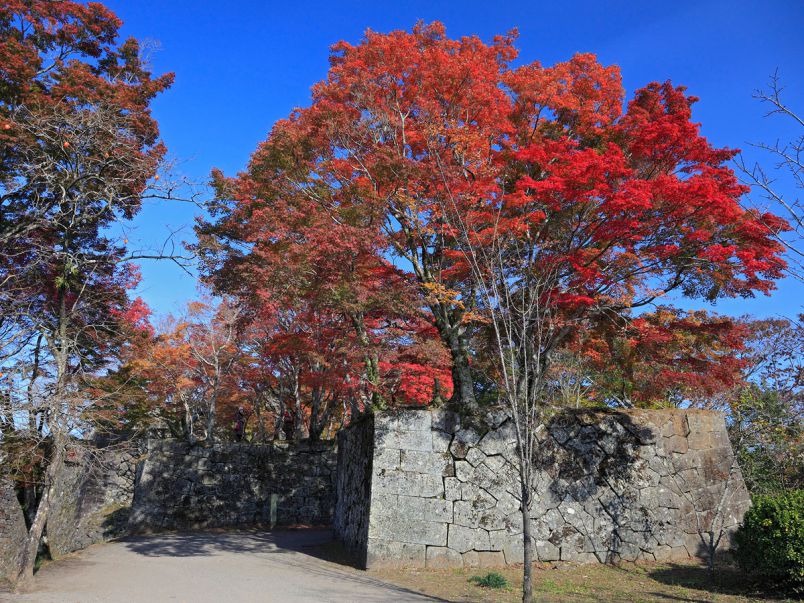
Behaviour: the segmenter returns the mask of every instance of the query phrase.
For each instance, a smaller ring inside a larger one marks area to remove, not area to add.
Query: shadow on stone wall
[[[698,411],[574,411],[559,415],[548,426],[539,465],[546,487],[538,489],[543,498],[537,506],[545,512],[536,518],[537,536],[562,547],[561,557],[584,561],[594,557],[603,564],[644,559],[665,560],[689,556],[708,557],[710,551],[703,545],[709,531],[723,534],[722,547],[728,549],[730,536],[750,502],[727,439],[722,416]],[[564,550],[568,547],[574,549],[572,556]]]
[[[54,559],[92,544],[112,539],[127,533],[127,517],[133,497],[136,467],[141,452],[135,443],[124,443],[115,445],[91,447],[87,446],[75,447],[57,484],[58,497],[54,500],[46,528],[49,550]]]
[[[639,499],[639,486],[643,485],[645,469],[641,447],[650,445],[656,438],[651,427],[638,424],[631,415],[623,412],[568,411],[556,416],[547,424],[535,466],[540,475],[537,481],[537,507],[542,514],[534,516],[536,540],[548,542],[561,550],[557,557],[583,561],[597,560],[602,563],[614,563],[639,556],[635,548],[644,538],[633,538],[634,532],[645,533],[650,529],[648,515],[634,511]],[[538,548],[547,548],[543,542]]]
[[[139,469],[129,524],[132,533],[166,530],[283,525],[327,525],[331,522],[334,503],[336,456],[334,446],[324,442],[316,444],[300,443],[293,446],[237,444],[219,444],[208,447],[176,441],[153,441],[149,446],[147,458]]]
[[[700,530],[715,516],[720,516],[725,532],[735,529],[750,501],[738,469],[733,475],[726,505],[718,505],[733,458],[722,415],[692,410],[576,410],[559,414],[540,430],[532,511],[534,544],[538,561],[557,561],[615,563],[624,561],[685,559],[701,554]],[[457,415],[446,410],[407,410],[376,414],[373,426],[354,426],[354,430],[372,430],[374,444],[371,464],[366,466],[370,480],[370,498],[362,509],[368,516],[367,566],[479,567],[518,563],[523,561],[522,519],[513,421],[501,414],[483,429],[462,425]],[[364,490],[361,484],[339,483],[338,491]],[[336,522],[336,535],[350,544],[350,533]],[[352,471],[341,471],[338,478],[349,482]]]

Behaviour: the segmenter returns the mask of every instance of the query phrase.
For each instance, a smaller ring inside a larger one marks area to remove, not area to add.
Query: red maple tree
[[[726,164],[735,151],[712,147],[692,120],[693,97],[669,83],[653,83],[637,91],[623,112],[624,92],[617,67],[600,65],[593,55],[581,54],[550,68],[535,63],[513,68],[515,33],[497,37],[490,45],[473,36],[450,40],[439,22],[384,34],[369,31],[359,45],[335,44],[328,77],[313,87],[313,103],[277,123],[244,172],[230,181],[219,175],[219,212],[200,228],[210,271],[221,290],[249,278],[254,289],[277,281],[263,272],[266,267],[298,275],[305,262],[336,281],[343,298],[365,299],[359,293],[376,282],[373,273],[356,271],[344,280],[345,254],[368,261],[396,260],[400,266],[392,280],[381,276],[383,294],[414,284],[419,301],[410,304],[425,311],[450,354],[454,405],[471,411],[476,409],[473,337],[483,328],[477,288],[461,234],[462,230],[479,249],[501,238],[516,239],[529,255],[528,265],[556,276],[551,295],[565,319],[549,346],[558,350],[582,324],[585,329],[651,303],[673,291],[709,300],[770,290],[783,267],[779,245],[766,235],[768,222],[784,227],[780,219],[743,210],[738,201],[745,191]],[[290,263],[287,256],[260,256],[268,245],[303,261]],[[266,218],[282,228],[265,228]],[[510,266],[519,261],[511,251]]]

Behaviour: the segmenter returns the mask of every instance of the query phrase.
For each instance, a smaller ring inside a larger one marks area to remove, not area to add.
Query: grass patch
[[[733,563],[719,562],[714,580],[710,579],[705,565],[693,561],[673,563],[648,563],[615,567],[604,565],[565,565],[554,567],[535,567],[533,578],[534,599],[542,603],[678,603],[685,601],[700,603],[768,603],[785,600],[758,589]],[[469,577],[482,570],[463,568],[437,570],[419,569],[381,569],[371,571],[372,575],[407,588],[454,603],[517,603],[521,601],[522,567],[508,567],[495,570],[507,581],[509,586],[504,588],[479,588],[475,579]]]
[[[587,594],[590,589],[584,585],[573,582],[560,582],[548,578],[540,579],[538,573],[534,578],[534,590],[541,593],[556,595],[574,595]]]
[[[499,589],[497,590],[508,588],[510,584],[504,576],[496,572],[490,572],[482,576],[472,576],[469,581],[478,586],[486,588]]]

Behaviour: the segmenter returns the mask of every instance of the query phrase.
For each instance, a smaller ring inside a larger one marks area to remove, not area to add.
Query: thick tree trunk
[[[216,375],[213,382],[212,391],[207,408],[206,425],[206,442],[213,443],[215,438],[214,429],[215,429],[217,398],[220,380],[219,369],[216,367]]]
[[[63,465],[66,441],[66,437],[60,430],[64,428],[60,421],[48,421],[48,429],[52,443],[52,454],[44,474],[42,493],[20,558],[19,569],[15,581],[18,590],[31,583],[39,546],[47,521],[55,491],[55,485]],[[70,347],[68,339],[69,312],[63,291],[59,289],[59,304],[58,327],[47,341],[56,363],[56,386],[51,406],[54,416],[66,403],[66,398]],[[64,242],[64,250],[68,250],[68,244]],[[39,428],[44,430],[44,424]]]
[[[532,522],[530,514],[531,492],[528,484],[523,479],[522,488],[522,505],[521,510],[523,522],[523,545],[524,553],[522,603],[532,603],[533,599],[533,555]]]
[[[442,304],[432,304],[430,308],[435,319],[435,325],[443,342],[450,351],[452,366],[453,393],[448,405],[454,410],[463,416],[472,416],[477,414],[478,408],[470,364],[469,343],[465,325],[462,324],[463,314]]]
[[[42,494],[20,558],[19,570],[17,574],[15,582],[17,590],[24,589],[32,581],[35,564],[40,542],[45,528],[55,492],[55,485],[63,464],[63,445],[56,441],[52,459],[45,473],[45,482]]]
[[[365,378],[367,382],[373,386],[370,401],[372,409],[384,409],[386,404],[379,391],[379,358],[375,351],[364,355],[365,367]],[[360,343],[367,349],[371,349],[371,342],[366,329],[363,314],[351,314],[351,319]],[[353,413],[356,405],[352,403]]]
[[[284,418],[286,407],[285,403],[279,397],[277,413],[274,418],[274,425],[272,437],[272,441],[274,442],[283,440],[285,435],[283,430]]]
[[[319,424],[311,424],[308,434],[308,437],[311,442],[315,442],[319,441],[324,427],[323,423]]]
[[[460,414],[472,416],[477,414],[478,406],[474,390],[474,385],[469,358],[468,343],[463,335],[457,334],[450,337],[447,342],[451,354],[452,366],[453,393],[449,405]]]
[[[307,437],[307,431],[304,418],[298,372],[294,376],[294,420],[294,437],[297,441]],[[313,412],[311,409],[311,423]]]

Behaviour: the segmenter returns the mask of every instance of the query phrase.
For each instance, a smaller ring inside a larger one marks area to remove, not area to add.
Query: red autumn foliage
[[[746,363],[743,356],[750,329],[742,322],[701,311],[686,312],[670,307],[660,307],[655,311],[642,314],[626,322],[601,324],[594,330],[582,334],[570,347],[586,360],[585,375],[590,381],[588,400],[603,404],[615,403],[650,407],[654,406],[691,404],[708,407],[719,395],[730,391],[743,382]]]
[[[712,147],[692,120],[693,97],[669,83],[651,83],[636,92],[623,112],[624,91],[617,66],[602,66],[593,55],[581,54],[550,68],[534,63],[513,69],[515,33],[497,37],[490,45],[473,36],[448,39],[441,23],[419,24],[410,32],[368,33],[358,45],[341,42],[333,46],[328,77],[314,86],[312,104],[277,123],[244,172],[231,180],[216,173],[219,204],[211,221],[199,227],[209,277],[221,291],[275,290],[353,315],[368,318],[373,308],[394,307],[387,297],[419,311],[436,329],[450,356],[454,404],[476,408],[472,357],[484,351],[475,349],[474,336],[483,328],[477,293],[455,223],[461,223],[478,249],[501,237],[527,241],[531,266],[558,275],[552,295],[566,321],[556,329],[552,350],[567,345],[578,328],[604,331],[613,317],[631,317],[631,312],[673,291],[708,300],[769,292],[784,268],[780,245],[768,236],[768,223],[785,228],[780,218],[743,210],[738,200],[746,191],[726,164],[735,151]],[[398,261],[400,269],[377,272],[386,259]]]

